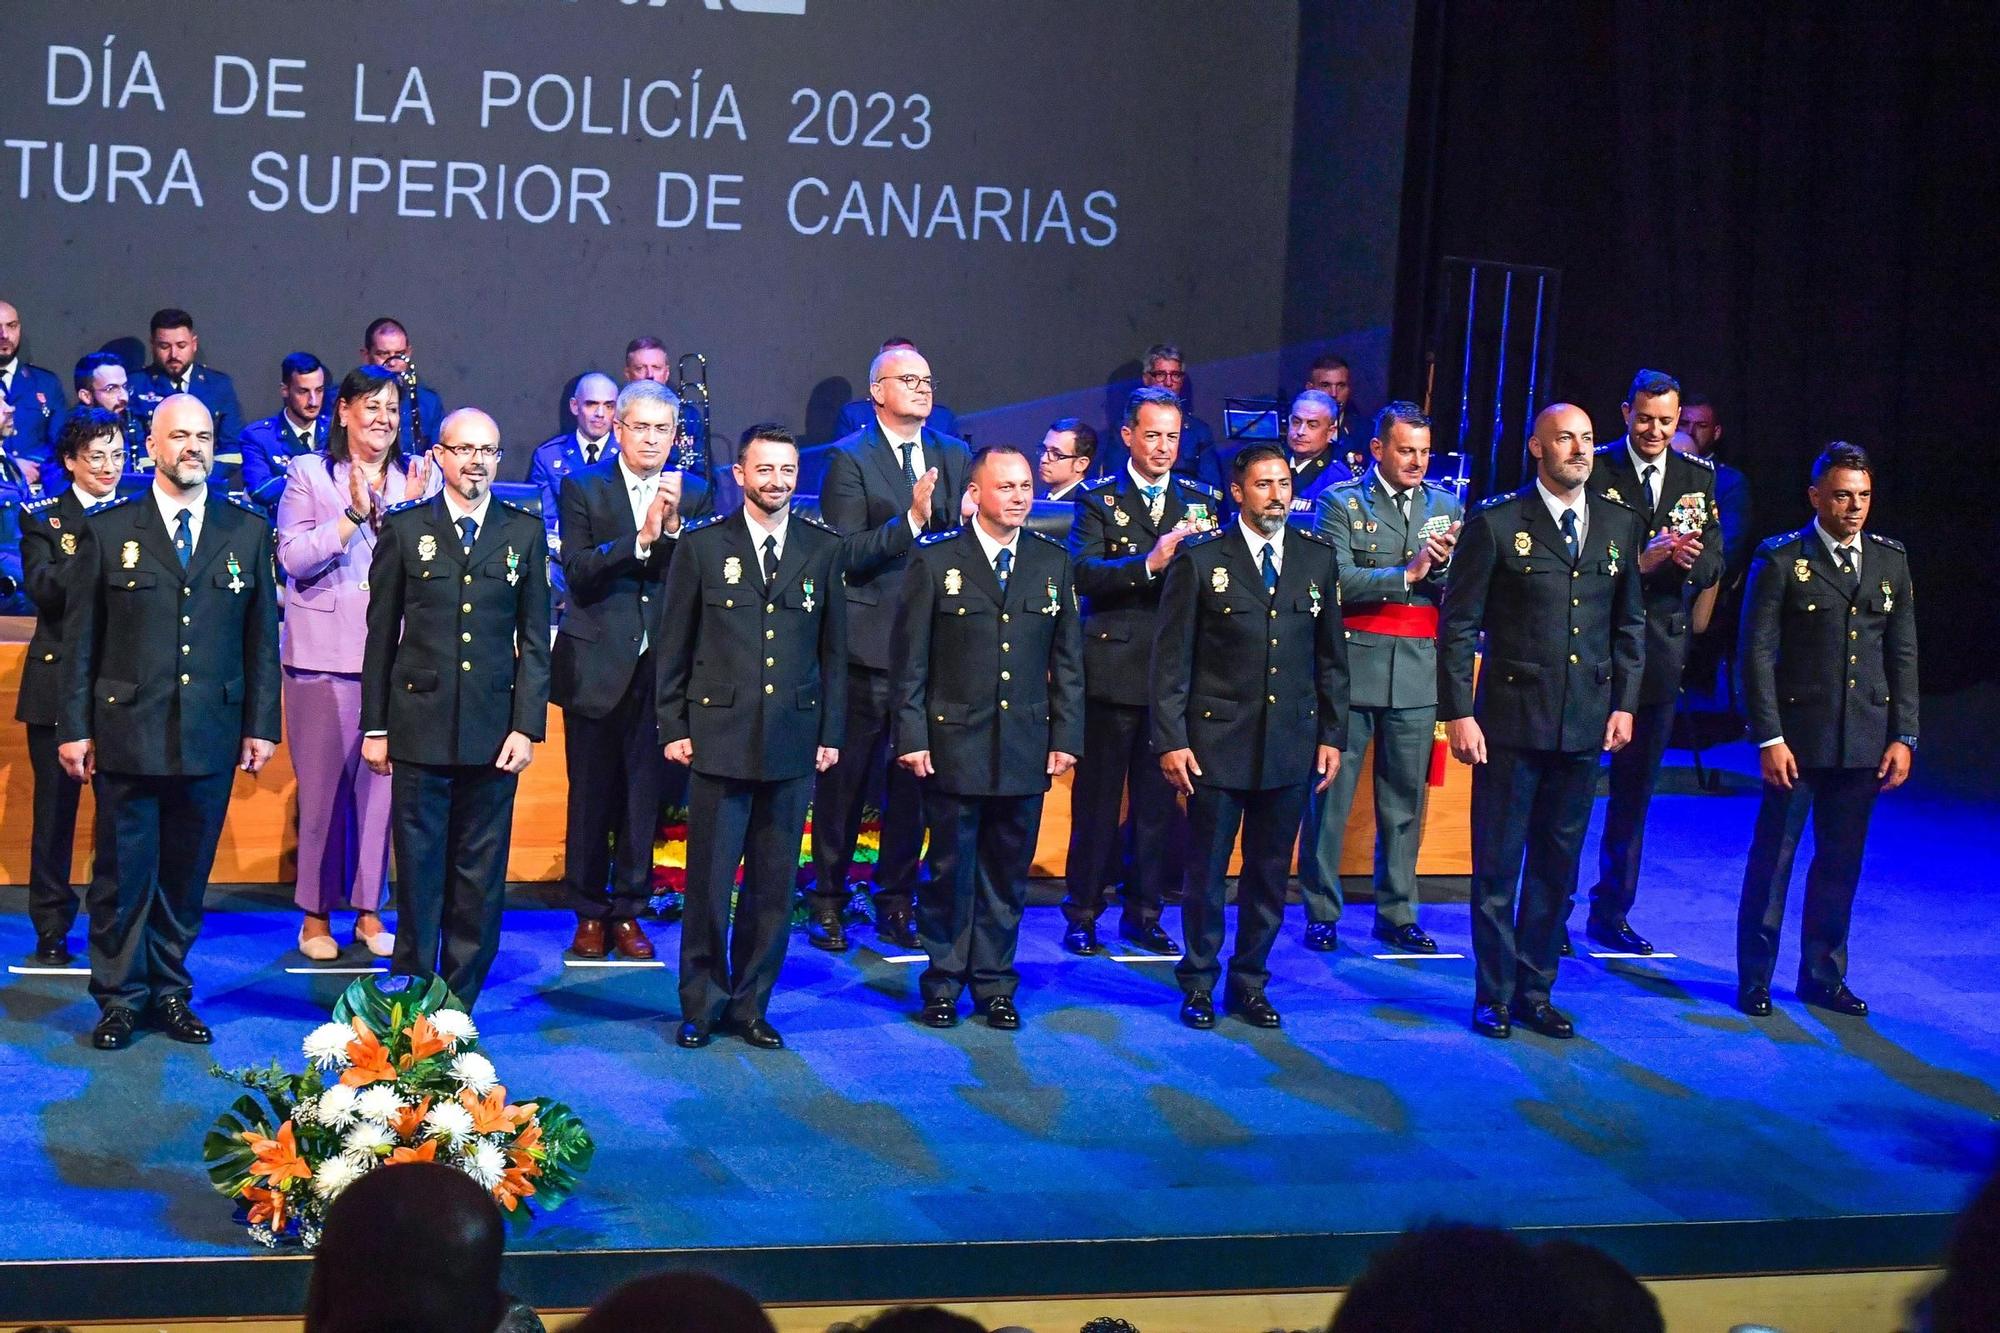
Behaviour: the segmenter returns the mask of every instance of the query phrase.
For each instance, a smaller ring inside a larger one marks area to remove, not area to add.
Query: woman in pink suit
[[[330,961],[340,954],[329,920],[334,908],[351,905],[357,913],[354,938],[378,958],[390,956],[395,940],[377,914],[384,899],[390,828],[390,779],[373,774],[361,760],[361,677],[370,569],[383,509],[436,491],[438,474],[425,457],[403,460],[398,447],[400,389],[393,374],[367,364],[350,372],[340,385],[324,452],[299,457],[292,465],[277,513],[277,558],[289,580],[282,647],[284,708],[290,724],[287,736],[298,787],[299,837],[295,901],[304,913],[297,946],[309,960]]]

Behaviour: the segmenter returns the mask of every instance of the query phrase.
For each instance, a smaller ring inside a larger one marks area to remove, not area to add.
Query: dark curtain
[[[1618,406],[1635,368],[1663,368],[1714,399],[1724,427],[1723,457],[1752,476],[1760,535],[1809,522],[1803,491],[1811,458],[1835,438],[1866,446],[1878,464],[1873,530],[1902,540],[1913,553],[1926,690],[2000,676],[2000,577],[1994,557],[1993,417],[2000,234],[1994,220],[2000,137],[2000,7],[1981,5],[1686,3],[1632,0],[1582,6],[1424,1],[1418,15],[1393,377],[1399,392],[1421,392],[1423,345],[1441,255],[1548,264],[1565,272],[1552,398],[1570,398],[1591,412],[1601,443],[1621,434]]]

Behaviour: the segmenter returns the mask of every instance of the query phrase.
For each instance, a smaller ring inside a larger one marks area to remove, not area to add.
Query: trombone
[[[680,470],[706,476],[711,427],[710,394],[707,377],[708,361],[704,354],[692,351],[683,354],[676,363],[673,388],[683,404],[676,441]],[[699,415],[699,433],[690,430],[687,407],[694,403]]]

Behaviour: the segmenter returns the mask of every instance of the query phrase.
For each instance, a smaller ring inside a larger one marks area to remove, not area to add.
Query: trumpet
[[[675,441],[680,471],[706,474],[705,460],[709,457],[710,413],[710,394],[707,378],[708,359],[701,352],[686,352],[676,362],[673,388],[683,405]],[[699,435],[689,428],[687,406],[690,402],[698,407],[700,422]]]
[[[410,403],[410,450],[413,455],[422,453],[425,448],[421,417],[421,404],[418,392],[418,370],[413,358],[406,355],[403,359],[404,365],[397,375],[403,393]]]

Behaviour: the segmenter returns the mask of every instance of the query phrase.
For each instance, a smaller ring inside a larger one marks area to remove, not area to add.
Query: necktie
[[[1268,594],[1275,594],[1279,577],[1273,554],[1273,546],[1268,543],[1263,546],[1261,557],[1261,567],[1264,584]]]
[[[1858,571],[1854,561],[1854,553],[1851,547],[1844,546],[1835,547],[1836,559],[1844,581],[1849,585],[1850,591],[1858,579]]]
[[[1642,483],[1646,504],[1646,511],[1649,517],[1657,506],[1657,494],[1654,481],[1654,477],[1658,470],[1657,465],[1649,465],[1643,470]]]
[[[1399,512],[1401,523],[1407,528],[1409,521],[1409,511],[1410,491],[1405,490],[1397,493],[1394,498],[1394,502]]]
[[[914,468],[914,455],[915,443],[907,442],[900,445],[902,470],[908,483],[914,488],[917,481],[917,475]]]
[[[595,465],[598,459],[600,444],[585,442],[583,449],[586,465]]]
[[[191,532],[191,510],[184,508],[178,512],[176,519],[175,544],[176,552],[180,566],[184,569],[188,568],[193,548],[193,540]]]
[[[468,516],[458,519],[457,525],[462,535],[462,551],[469,557],[474,544],[477,530],[477,525],[472,517]]]
[[[1574,510],[1565,510],[1562,515],[1560,526],[1569,560],[1574,564],[1578,553],[1578,540],[1576,514]]]
[[[767,534],[762,545],[762,565],[765,584],[767,591],[775,581],[779,560],[775,534]]]
[[[1158,524],[1163,516],[1165,486],[1163,484],[1149,487],[1142,487],[1142,493],[1145,497],[1149,516],[1153,523]]]
[[[175,391],[178,393],[186,393],[188,390],[188,377],[185,373],[175,379],[174,384]]]
[[[1003,548],[999,552],[995,563],[996,575],[1004,593],[1007,586],[1013,560],[1013,553],[1011,549]]]

